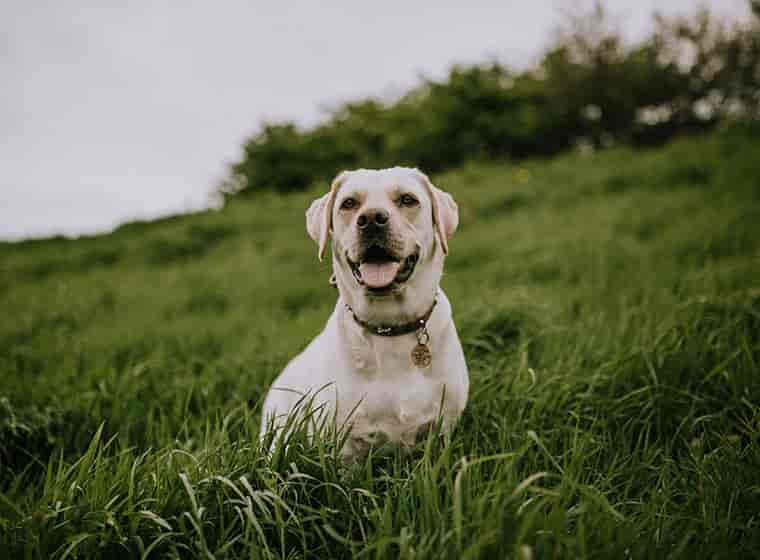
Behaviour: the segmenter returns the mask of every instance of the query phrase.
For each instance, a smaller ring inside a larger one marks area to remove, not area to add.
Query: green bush
[[[655,17],[655,32],[638,45],[627,46],[599,6],[592,14],[572,19],[535,67],[516,73],[498,63],[453,67],[445,81],[428,80],[391,104],[369,99],[343,104],[327,120],[312,129],[302,130],[292,123],[269,123],[243,145],[243,158],[231,167],[231,173],[221,190],[225,192],[272,190],[283,193],[307,189],[315,181],[327,181],[342,169],[408,164],[434,173],[473,160],[549,156],[577,145],[599,148],[615,143],[659,144],[677,134],[706,129],[727,118],[758,119],[760,109],[760,18],[727,26],[703,10],[688,18]]]

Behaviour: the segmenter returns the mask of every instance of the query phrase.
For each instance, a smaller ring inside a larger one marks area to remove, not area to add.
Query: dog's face
[[[320,246],[320,259],[331,235],[333,268],[338,286],[344,299],[364,320],[387,324],[406,322],[422,315],[431,304],[442,272],[444,257],[448,250],[447,241],[458,224],[457,207],[450,195],[434,187],[425,175],[414,169],[392,168],[383,170],[360,170],[342,173],[333,183],[330,192],[315,201],[307,212],[307,229]]]

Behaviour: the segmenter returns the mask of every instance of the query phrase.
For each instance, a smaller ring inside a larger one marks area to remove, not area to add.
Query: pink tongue
[[[400,267],[401,263],[390,261],[379,263],[362,263],[359,268],[362,279],[367,287],[374,288],[382,288],[390,285],[393,281]]]

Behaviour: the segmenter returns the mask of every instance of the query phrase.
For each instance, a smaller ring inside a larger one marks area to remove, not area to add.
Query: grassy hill
[[[0,245],[0,546],[9,558],[90,557],[405,558],[760,557],[760,130],[734,127],[646,152],[622,148],[517,164],[472,164],[434,178],[461,203],[461,228],[452,240],[443,286],[451,300],[471,371],[470,403],[449,447],[439,450],[432,439],[414,458],[376,457],[363,467],[344,470],[332,459],[330,441],[295,445],[269,461],[257,447],[259,405],[270,381],[321,327],[335,304],[328,263],[320,263],[304,228],[304,209],[317,192],[281,197],[266,194],[232,202],[222,211],[126,225],[110,235],[70,241],[57,239]]]

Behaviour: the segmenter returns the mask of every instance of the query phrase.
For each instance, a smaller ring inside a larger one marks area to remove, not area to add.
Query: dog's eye
[[[400,201],[401,205],[409,207],[417,205],[418,203],[417,199],[413,196],[408,194],[405,194],[401,196]]]
[[[341,209],[347,210],[355,208],[357,206],[357,202],[355,199],[351,198],[347,198],[342,201],[342,202],[340,206]]]

